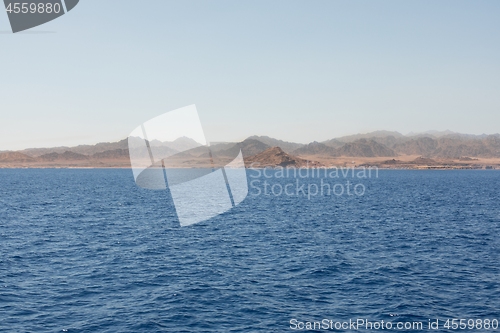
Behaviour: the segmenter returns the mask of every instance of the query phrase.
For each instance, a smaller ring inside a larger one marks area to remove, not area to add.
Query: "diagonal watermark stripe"
[[[142,188],[158,190],[169,188],[181,226],[187,226],[204,221],[228,211],[243,201],[248,196],[248,187],[247,176],[242,153],[239,147],[226,145],[225,154],[213,153],[205,137],[195,105],[191,105],[180,109],[169,112],[152,119],[137,127],[129,136],[128,141],[131,164],[136,184]]]

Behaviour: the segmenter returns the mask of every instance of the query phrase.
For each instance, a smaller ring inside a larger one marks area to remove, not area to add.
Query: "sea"
[[[225,213],[197,224],[181,228],[169,190],[153,191],[137,187],[130,169],[1,169],[0,174],[0,332],[370,332],[379,331],[430,332],[500,332],[500,172],[493,170],[379,170],[370,175],[327,173],[303,175],[278,173],[280,170],[248,171],[249,194],[243,202]]]

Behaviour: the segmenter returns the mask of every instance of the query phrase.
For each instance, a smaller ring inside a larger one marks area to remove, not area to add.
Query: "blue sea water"
[[[351,180],[364,186],[364,195],[291,195],[257,194],[254,187],[243,203],[224,214],[200,224],[180,228],[169,191],[150,191],[136,187],[130,170],[0,170],[0,332],[292,332],[290,321],[309,322],[327,319],[341,322],[362,318],[372,321],[423,322],[425,332],[429,319],[439,319],[441,327],[447,318],[500,319],[500,171],[418,171],[380,170],[378,177]],[[258,180],[283,186],[297,179],[261,176]],[[318,184],[319,178],[300,179],[305,184]],[[344,179],[327,179],[331,182],[345,183]],[[371,331],[360,329],[339,331]]]

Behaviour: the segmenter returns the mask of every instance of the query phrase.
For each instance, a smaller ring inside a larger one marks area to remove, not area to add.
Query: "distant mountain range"
[[[274,151],[272,155],[281,156],[281,152],[293,158],[297,157],[296,164],[302,164],[301,159],[310,161],[343,157],[384,158],[414,155],[420,156],[424,158],[459,159],[463,161],[468,158],[500,158],[500,134],[486,135],[472,135],[456,133],[448,131],[443,132],[431,131],[424,133],[406,135],[396,132],[382,131],[353,135],[336,138],[322,142],[314,142],[307,144],[288,142],[265,136],[252,136],[239,143],[222,143],[212,144],[210,148],[215,156],[229,159],[236,156],[241,148],[244,157],[248,159],[274,147],[279,147],[280,151]],[[27,149],[15,152],[9,151],[0,152],[0,166],[7,167],[12,165],[29,166],[33,165],[42,166],[60,165],[79,166],[129,166],[129,155],[128,138],[120,141],[111,143],[99,143],[95,145],[84,145],[72,147],[38,148]],[[207,151],[192,139],[183,137],[171,142],[150,141],[151,149],[168,156],[197,159],[209,157]],[[259,156],[261,163],[263,157]]]

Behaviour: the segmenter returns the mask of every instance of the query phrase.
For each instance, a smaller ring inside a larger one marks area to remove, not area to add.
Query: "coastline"
[[[344,169],[364,170],[362,169],[395,170],[408,170],[425,171],[434,170],[438,171],[455,170],[472,170],[495,171],[499,171],[500,167],[487,168],[483,167],[458,167],[436,166],[421,166],[412,168],[402,167],[354,166],[356,167],[342,166],[330,166],[326,167],[305,167],[297,168],[295,169],[313,170],[322,169],[331,170],[336,169],[340,170]],[[92,167],[68,167],[46,166],[0,166],[0,170],[114,170],[131,170],[131,167],[106,166]],[[284,169],[294,169],[278,166],[265,166],[267,167],[255,168],[245,167],[250,170],[254,169],[258,170],[267,169],[279,170]],[[185,167],[165,168],[168,169],[212,169],[208,166],[206,167]]]

